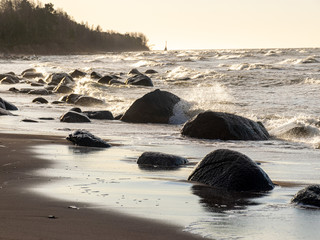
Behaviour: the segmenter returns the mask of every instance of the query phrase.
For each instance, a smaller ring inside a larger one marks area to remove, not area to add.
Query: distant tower
[[[165,45],[164,51],[167,51],[167,42],[166,40]]]

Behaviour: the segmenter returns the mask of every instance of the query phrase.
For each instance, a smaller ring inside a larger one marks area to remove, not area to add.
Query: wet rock
[[[14,74],[7,73],[5,74],[0,74],[0,79],[1,83],[2,81],[9,82],[6,84],[19,83],[21,79],[14,75]]]
[[[61,101],[66,102],[72,104],[74,104],[79,98],[83,96],[84,95],[76,94],[70,94],[65,96],[64,96],[59,99]]]
[[[308,125],[308,126],[303,124],[297,123],[289,123],[277,128],[272,130],[271,133],[272,134],[278,136],[276,137],[285,138],[302,138],[313,137],[317,135],[319,135],[320,132],[317,127],[315,127]]]
[[[60,121],[62,122],[75,123],[86,123],[91,122],[89,118],[85,115],[81,113],[70,111],[60,117]]]
[[[78,98],[75,102],[76,105],[85,106],[92,106],[104,104],[105,103],[101,100],[93,97],[86,96],[82,96]]]
[[[149,69],[145,71],[145,74],[154,74],[158,73],[158,72],[152,69]]]
[[[54,118],[50,117],[40,117],[39,120],[45,120],[49,121],[56,120]]]
[[[51,104],[57,105],[66,103],[63,101],[53,101]]]
[[[114,79],[113,76],[109,75],[106,75],[102,77],[98,80],[98,83],[103,84],[109,84],[110,80]]]
[[[33,89],[29,91],[28,94],[37,95],[48,95],[52,94],[52,92],[47,90],[48,89]]]
[[[291,201],[293,203],[306,206],[307,207],[309,206],[320,207],[320,185],[311,185],[301,190],[295,195]]]
[[[156,166],[167,167],[175,167],[189,163],[188,162],[188,160],[184,158],[174,155],[167,154],[156,152],[145,152],[138,158],[137,163],[137,164],[142,165]]]
[[[22,74],[23,78],[31,79],[38,78],[42,78],[45,76],[41,73],[37,72],[26,72]]]
[[[2,108],[0,108],[0,116],[3,115],[5,115],[12,116],[13,114],[7,110]]]
[[[30,119],[24,119],[20,121],[23,121],[21,122],[34,123],[38,123],[38,121]]]
[[[42,79],[38,79],[37,83],[42,84],[46,84],[46,82]]]
[[[111,112],[109,111],[86,111],[82,113],[86,114],[90,119],[107,120],[114,120],[114,118]]]
[[[36,98],[31,102],[36,103],[47,104],[48,102],[45,98],[41,97],[38,97]]]
[[[54,88],[53,91],[54,92],[56,93],[69,94],[73,92],[73,89],[67,86],[61,85],[60,84]]]
[[[173,110],[175,105],[180,101],[179,97],[169,92],[158,90],[151,92],[136,100],[125,113],[120,120],[127,122],[140,123],[161,123],[168,124],[170,118],[173,114]]]
[[[74,78],[81,78],[86,76],[86,73],[82,71],[75,69],[77,70],[75,70],[71,73],[70,74],[71,77]]]
[[[103,77],[98,73],[94,71],[90,74],[91,79],[96,79],[97,80]]]
[[[229,191],[252,191],[250,192],[269,191],[275,187],[266,173],[254,162],[248,157],[238,152],[225,149],[220,149],[210,153],[201,160],[187,180],[203,183],[211,186]]]
[[[2,108],[2,109],[11,111],[18,110],[18,108],[13,104],[9,102],[8,102],[0,97],[0,108]]]
[[[144,86],[148,86],[153,87],[153,83],[151,79],[148,76],[141,74],[137,75],[136,75],[127,79],[125,83],[125,84],[129,85]]]
[[[19,89],[18,89],[14,87],[11,88],[7,91],[9,91],[17,93],[19,92]]]
[[[10,77],[6,77],[1,80],[0,81],[1,84],[8,84],[6,85],[12,84],[16,84],[16,82]]]
[[[93,147],[102,148],[108,148],[112,146],[105,141],[100,138],[95,136],[89,132],[84,130],[78,130],[68,136],[67,139],[76,145],[81,146]]]
[[[69,110],[71,111],[78,112],[78,113],[82,113],[82,110],[80,108],[76,107]]]
[[[75,81],[73,79],[69,74],[65,73],[53,73],[49,75],[45,80],[48,84],[49,85],[54,85],[54,86],[58,85],[61,81],[62,80],[65,78],[67,79],[64,81],[73,82]]]
[[[208,111],[199,114],[194,118],[186,123],[181,131],[182,135],[196,138],[207,139],[234,140],[269,140],[269,134],[262,124],[243,117],[232,114],[227,113],[215,112]]]
[[[28,72],[33,73],[37,72],[38,71],[34,68],[30,68],[25,70],[20,74],[22,75]]]
[[[44,85],[44,84],[33,82],[29,84],[33,87],[43,87]]]
[[[135,69],[131,69],[133,70],[130,70],[128,74],[137,75],[141,75],[142,74],[139,70]]]
[[[125,83],[120,81],[116,79],[113,79],[109,81],[109,85],[125,85]]]

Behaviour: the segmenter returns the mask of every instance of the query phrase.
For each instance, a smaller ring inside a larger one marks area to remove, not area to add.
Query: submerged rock
[[[91,79],[97,79],[97,80],[101,78],[102,77],[101,74],[98,73],[94,71],[90,74]]]
[[[137,74],[139,75],[136,75],[127,79],[125,83],[125,84],[130,85],[144,86],[148,86],[153,87],[153,83],[151,79],[147,76],[142,74]]]
[[[93,97],[86,96],[82,96],[78,98],[75,102],[76,105],[85,106],[90,106],[101,105],[105,103],[101,100]]]
[[[83,96],[84,95],[78,94],[70,94],[65,96],[64,96],[59,99],[60,101],[67,102],[67,103],[74,104],[79,98]]]
[[[248,157],[238,152],[225,149],[220,149],[210,153],[201,160],[189,177],[188,180],[203,183],[218,188],[230,191],[250,191],[255,192],[272,190],[274,186],[272,182],[266,173],[254,162]]]
[[[114,77],[110,75],[106,75],[102,77],[98,80],[98,83],[103,84],[109,84],[110,80],[114,79]]]
[[[141,75],[142,74],[139,70],[135,68],[136,69],[131,69],[128,74],[137,75]]]
[[[60,117],[60,121],[62,122],[75,123],[82,123],[91,122],[89,118],[85,115],[84,114],[72,111],[69,111]]]
[[[36,98],[31,102],[36,103],[46,104],[49,102],[47,100],[41,97],[38,97]]]
[[[76,145],[81,146],[93,147],[102,148],[108,148],[112,146],[105,141],[100,138],[95,136],[89,132],[84,130],[78,130],[73,133],[69,135],[66,139],[70,141]]]
[[[175,167],[189,163],[188,162],[188,160],[184,158],[174,155],[167,154],[156,152],[145,152],[138,158],[137,163],[137,164],[142,165],[152,166],[171,167]]]
[[[71,77],[74,78],[80,78],[86,76],[86,73],[82,71],[75,69],[77,70],[75,70],[71,73],[70,74]]]
[[[311,185],[301,190],[295,195],[291,201],[293,203],[301,205],[305,205],[307,207],[309,206],[320,207],[320,185]]]
[[[3,115],[5,115],[12,116],[13,114],[7,110],[6,110],[2,108],[0,108],[0,116]]]
[[[180,101],[179,97],[169,92],[157,89],[156,90],[145,95],[141,98],[137,99],[130,107],[121,118],[121,120],[126,122],[141,123],[161,123],[168,124],[170,118],[173,114],[173,110],[175,105]]]
[[[145,74],[154,74],[158,73],[158,72],[152,69],[149,69],[145,71]]]
[[[52,94],[52,92],[46,89],[33,89],[29,91],[28,90],[28,94],[37,95],[48,95]]]
[[[206,111],[197,115],[196,117],[186,123],[181,131],[182,135],[196,138],[207,139],[234,140],[268,140],[270,136],[265,128],[262,123],[256,122],[246,118],[232,114],[219,112]]]
[[[44,76],[43,74],[35,71],[36,72],[24,72],[22,76],[23,76],[23,78],[31,79],[38,78],[43,78]]]
[[[114,120],[113,114],[109,111],[84,111],[83,113],[87,115],[90,119],[107,120]]]

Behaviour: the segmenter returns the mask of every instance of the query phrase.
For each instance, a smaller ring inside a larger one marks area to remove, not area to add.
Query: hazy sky
[[[142,32],[148,37],[149,43],[153,49],[163,49],[166,41],[168,41],[168,49],[207,49],[230,48],[278,48],[301,47],[320,47],[320,0],[163,0],[159,1],[153,0],[54,0],[39,0],[44,3],[50,2],[54,4],[55,8],[61,8],[79,22],[83,21],[95,26],[100,25],[103,30],[114,30],[121,33],[130,32]]]

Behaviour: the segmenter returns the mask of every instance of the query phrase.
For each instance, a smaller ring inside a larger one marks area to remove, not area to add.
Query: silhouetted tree
[[[103,32],[100,26],[90,28],[88,23],[77,23],[61,9],[55,10],[52,3],[45,4],[44,7],[27,0],[0,0],[0,51],[4,52],[13,53],[47,54],[84,53],[110,51],[125,51],[148,50],[148,41],[145,35],[141,33],[134,33],[120,34],[113,31]]]

